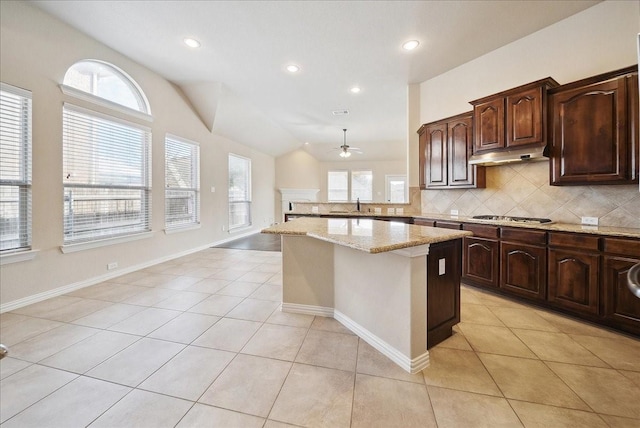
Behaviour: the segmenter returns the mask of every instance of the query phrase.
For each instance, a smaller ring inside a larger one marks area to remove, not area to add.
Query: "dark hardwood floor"
[[[241,238],[213,247],[216,248],[224,248],[239,249],[265,251],[281,251],[281,235],[257,233],[246,237]]]

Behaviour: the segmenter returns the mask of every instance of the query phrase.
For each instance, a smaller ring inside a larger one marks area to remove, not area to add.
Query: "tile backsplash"
[[[421,207],[423,213],[432,213],[449,214],[451,210],[457,210],[460,216],[469,216],[485,214],[536,217],[549,218],[557,222],[580,224],[582,216],[598,217],[600,226],[640,228],[640,193],[637,185],[557,186],[549,186],[549,161],[513,164],[487,168],[487,185],[485,189],[435,190],[421,190]]]

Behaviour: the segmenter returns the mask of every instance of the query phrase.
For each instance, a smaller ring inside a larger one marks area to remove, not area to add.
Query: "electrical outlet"
[[[112,270],[117,268],[118,267],[118,263],[116,262],[112,262],[107,264],[107,270]]]
[[[582,218],[581,216],[581,223],[582,225],[586,225],[597,226],[598,224],[598,217],[587,217],[583,216]]]
[[[459,211],[455,209],[451,209],[453,210],[450,210],[450,215],[453,216],[458,216]]]
[[[224,233],[225,229],[225,226],[223,225],[222,224],[221,229]]]

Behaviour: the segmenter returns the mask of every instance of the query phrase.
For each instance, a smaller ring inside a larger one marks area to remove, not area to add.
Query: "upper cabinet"
[[[596,76],[552,89],[549,93],[549,121],[553,125],[549,137],[551,161],[550,172],[552,185],[611,184],[629,184],[638,182],[638,121],[638,70],[637,65],[620,70]]]
[[[466,188],[485,187],[485,168],[467,164],[473,149],[473,116],[471,111],[460,115],[423,125],[419,130],[419,176],[421,189],[444,188]]]
[[[473,113],[475,122],[474,139],[474,153],[504,149],[536,144],[544,144],[546,139],[546,98],[548,89],[558,86],[557,82],[550,77],[470,102],[474,107]]]

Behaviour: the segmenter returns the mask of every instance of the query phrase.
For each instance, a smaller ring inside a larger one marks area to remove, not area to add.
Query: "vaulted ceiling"
[[[597,4],[597,0],[401,1],[33,1],[38,7],[179,85],[195,107],[204,124],[213,132],[275,156],[303,147],[320,160],[336,160],[338,154],[329,150],[343,143],[342,128],[348,128],[347,144],[361,148],[365,152],[350,159],[405,159],[407,136],[407,84],[422,82]],[[400,46],[410,39],[420,40],[419,47],[409,53]],[[202,42],[198,49],[189,48],[182,42],[188,36]],[[297,64],[301,70],[293,75],[284,69],[289,64]],[[349,115],[332,115],[335,110],[349,110]],[[362,89],[357,95],[349,91],[354,85]]]

